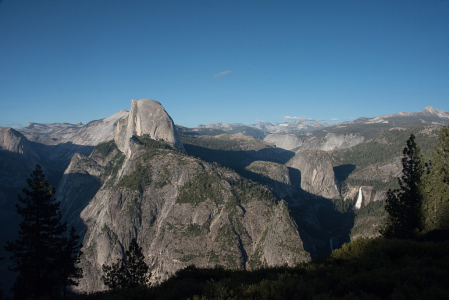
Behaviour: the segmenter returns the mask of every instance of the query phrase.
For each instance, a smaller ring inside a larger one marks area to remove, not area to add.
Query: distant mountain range
[[[301,133],[320,129],[348,124],[381,123],[412,123],[419,122],[427,124],[443,125],[449,123],[449,112],[445,112],[434,108],[428,105],[423,111],[410,113],[408,112],[400,112],[395,114],[386,115],[370,118],[361,117],[353,121],[349,121],[331,125],[325,123],[321,123],[316,121],[309,123],[299,120],[292,123],[288,122],[278,123],[260,122],[256,124],[246,125],[239,123],[223,123],[223,122],[205,125],[198,125],[196,129],[214,129],[221,130],[225,132],[232,131],[237,128],[248,127],[254,128],[263,131],[266,135],[274,133]]]
[[[308,123],[301,120],[298,120],[292,123],[288,122],[278,123],[260,122],[256,124],[248,125],[249,126],[239,123],[234,123],[230,124],[226,123],[218,123],[206,125],[198,125],[197,128],[200,129],[209,128],[222,130],[226,132],[234,130],[240,127],[249,127],[257,129],[262,131],[266,134],[277,133],[298,133],[310,131],[323,128],[329,126],[327,123],[320,123],[316,121],[311,123]]]
[[[372,118],[366,118],[362,117],[355,120],[351,122],[344,122],[336,125],[356,123],[354,124],[387,123],[399,124],[402,123],[412,123],[419,122],[425,124],[444,125],[449,122],[449,113],[441,110],[436,109],[428,105],[423,111],[410,113],[408,112],[400,112],[396,114],[385,115]]]

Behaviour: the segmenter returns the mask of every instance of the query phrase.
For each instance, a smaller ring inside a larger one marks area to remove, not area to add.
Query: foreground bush
[[[328,259],[299,265],[295,267],[284,267],[267,268],[251,271],[227,270],[219,268],[198,269],[192,266],[179,271],[170,279],[155,287],[132,290],[123,290],[116,292],[100,292],[87,295],[78,295],[77,299],[449,299],[449,291],[449,241],[438,242],[388,239],[379,238],[375,239],[360,238],[334,251]]]

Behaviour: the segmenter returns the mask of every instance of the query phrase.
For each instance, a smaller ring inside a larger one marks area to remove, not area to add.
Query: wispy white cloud
[[[263,123],[265,121],[257,119],[255,121],[258,123]]]
[[[307,122],[313,122],[318,121],[316,122],[331,121],[338,121],[338,119],[337,118],[325,119],[315,119],[304,116],[298,116],[300,117],[294,116],[283,116],[281,117],[285,120],[299,120]]]
[[[285,120],[295,120],[310,121],[314,121],[314,119],[306,117],[307,116],[298,116],[300,117],[294,116],[283,116],[282,118]]]
[[[227,70],[225,71],[224,71],[214,75],[212,76],[215,78],[221,77],[228,74],[232,72],[232,70]]]

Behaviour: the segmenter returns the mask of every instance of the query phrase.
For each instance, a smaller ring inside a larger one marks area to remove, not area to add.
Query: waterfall
[[[362,204],[363,197],[361,189],[361,186],[359,189],[357,200],[355,206],[356,209],[360,209]]]

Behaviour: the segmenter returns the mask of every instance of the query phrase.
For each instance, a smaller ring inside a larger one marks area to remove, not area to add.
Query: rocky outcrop
[[[280,199],[282,199],[287,196],[291,195],[296,192],[296,187],[292,183],[290,176],[290,171],[285,165],[273,162],[265,161],[255,161],[245,168],[247,170],[260,175],[258,182],[262,182],[267,185],[273,188],[276,193]]]
[[[279,148],[281,148],[287,150],[291,150],[296,148],[304,144],[304,138],[300,138],[298,135],[294,134],[271,134],[264,138],[264,141],[272,144]]]
[[[372,186],[348,186],[347,192],[343,196],[345,201],[351,201],[351,203],[355,205],[359,199],[361,203],[359,208],[363,207],[367,205],[372,202],[379,201],[383,201],[386,199],[387,195],[386,191],[382,191],[374,190]]]
[[[57,199],[61,202],[70,224],[77,226],[78,232],[84,233],[82,266],[85,275],[78,288],[83,291],[94,291],[103,289],[101,266],[122,257],[132,238],[137,238],[153,275],[152,281],[161,281],[180,269],[192,264],[201,267],[220,265],[230,268],[251,269],[264,265],[272,266],[286,263],[290,265],[309,260],[311,256],[304,250],[296,225],[291,219],[285,201],[277,204],[266,188],[244,180],[234,172],[169,149],[147,148],[133,139],[128,142],[130,157],[126,157],[112,141],[99,147],[88,157],[74,156],[57,193]],[[100,182],[97,190],[91,188],[92,184],[83,184],[90,180]],[[146,136],[147,142],[153,140]]]
[[[162,140],[178,148],[184,149],[173,121],[159,102],[149,99],[144,99],[142,100],[132,100],[131,107],[128,117],[120,120],[117,125],[114,139],[119,149],[127,155],[129,156],[129,140],[134,135],[139,136],[147,134],[153,139],[158,140]]]
[[[78,124],[60,123],[48,124],[30,123],[25,127],[19,130],[30,140],[38,142],[47,145],[55,145],[63,143],[70,143],[75,145],[94,146],[104,141],[113,139],[115,132],[116,124],[119,120],[128,117],[128,111],[122,110],[106,118],[89,122],[88,124],[82,125]]]
[[[299,170],[300,174],[299,178],[296,178],[294,184],[301,187],[305,191],[313,195],[321,196],[327,198],[339,198],[340,196],[339,190],[335,180],[331,159],[328,153],[320,150],[312,150],[310,151],[300,151],[296,152],[295,156],[287,162],[286,166]]]
[[[271,134],[265,137],[264,141],[273,144],[277,147],[287,150],[291,150],[295,149],[296,151],[317,150],[329,151],[339,149],[350,148],[364,141],[364,137],[353,134],[341,134],[327,133],[324,137],[320,137],[311,133],[299,135],[293,134]]]
[[[76,135],[71,136],[68,140],[75,144],[84,145],[92,145],[94,146],[104,141],[107,141],[113,139],[115,135],[116,125],[118,121],[123,119],[128,116],[129,112],[125,110],[122,110],[106,118],[96,121],[92,121],[87,124],[83,126],[77,131]]]
[[[29,148],[28,142],[25,136],[16,130],[12,128],[8,127],[0,127],[0,150],[7,151],[14,153],[20,154],[25,156],[28,154]]]
[[[40,157],[30,145],[30,144],[26,137],[16,130],[8,127],[0,127],[0,191],[2,190],[14,188],[23,188],[26,184],[26,179],[39,161]]]

